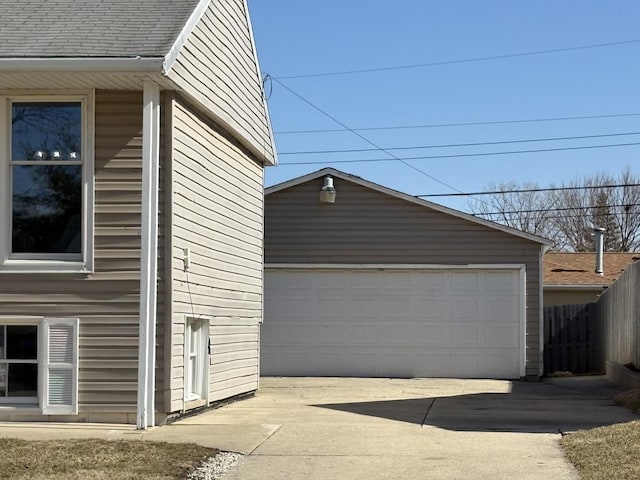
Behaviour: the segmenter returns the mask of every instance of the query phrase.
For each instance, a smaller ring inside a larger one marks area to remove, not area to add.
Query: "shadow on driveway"
[[[634,420],[639,418],[626,409],[613,405],[612,397],[621,391],[617,386],[603,377],[573,377],[558,379],[550,379],[540,383],[513,382],[510,393],[485,393],[437,397],[430,397],[349,403],[316,404],[312,406],[426,426],[432,426],[455,431],[495,431],[545,433],[567,432]]]

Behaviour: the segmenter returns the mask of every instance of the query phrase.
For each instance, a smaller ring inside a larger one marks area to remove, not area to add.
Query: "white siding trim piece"
[[[145,72],[152,73],[156,72],[160,74],[163,63],[163,58],[159,57],[135,57],[131,58],[8,58],[0,59],[0,72],[23,72],[27,71],[52,72],[121,72],[138,73]]]
[[[75,416],[78,412],[78,342],[79,318],[44,318],[42,325],[40,356],[41,383],[40,390],[40,402],[43,414],[50,415],[71,414]],[[50,401],[52,392],[57,396],[57,400],[53,405]],[[57,379],[52,379],[52,372],[57,372]],[[70,336],[63,330],[70,329]],[[71,383],[66,383],[67,378]],[[57,330],[59,335],[54,334]]]
[[[305,182],[329,175],[379,192],[397,198],[449,215],[491,228],[497,230],[547,246],[552,246],[553,242],[547,239],[521,231],[496,223],[447,207],[395,190],[374,183],[356,176],[351,175],[332,168],[325,168],[316,172],[293,179],[267,188],[265,191],[265,196]],[[339,186],[336,187],[339,193]]]
[[[520,306],[519,304],[520,328],[520,377],[522,378],[526,377],[526,307],[527,303],[526,284],[526,266],[522,265],[520,269],[519,278]],[[539,308],[540,315],[542,311],[541,308]],[[542,282],[539,282],[540,287]]]
[[[310,263],[304,264],[274,263],[266,263],[264,269],[343,269],[347,270],[356,269],[374,269],[397,270],[417,269],[424,270],[433,270],[444,269],[453,270],[476,269],[525,269],[525,264],[463,264],[459,265],[451,264],[314,264]]]
[[[160,88],[153,82],[145,80],[143,98],[143,145],[142,188],[141,259],[140,284],[140,312],[137,409],[136,424],[138,429],[144,429],[155,425],[155,344],[157,287],[158,223],[159,151],[160,109]]]
[[[172,68],[182,48],[198,23],[208,8],[211,0],[201,0],[196,7],[173,44],[171,48],[164,58],[162,65],[162,72],[166,75]]]
[[[538,293],[539,297],[538,302],[538,308],[539,342],[538,351],[539,367],[538,376],[541,377],[544,373],[544,298],[544,287],[543,283],[544,269],[544,255],[547,250],[546,246],[542,246],[539,253],[539,276]]]

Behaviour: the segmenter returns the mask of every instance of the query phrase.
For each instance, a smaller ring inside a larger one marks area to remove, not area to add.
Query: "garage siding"
[[[425,265],[522,264],[526,265],[526,375],[538,377],[540,364],[539,297],[539,260],[541,244],[412,203],[334,176],[334,183],[337,193],[335,204],[320,203],[318,197],[324,178],[319,178],[268,194],[265,201],[265,263],[270,264],[421,264]]]

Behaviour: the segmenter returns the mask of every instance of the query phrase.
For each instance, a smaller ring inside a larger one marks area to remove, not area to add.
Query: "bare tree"
[[[555,207],[556,198],[539,191],[539,187],[536,183],[530,182],[519,184],[515,182],[508,183],[490,184],[486,190],[500,193],[474,198],[469,202],[471,211],[477,216],[506,225],[512,228],[530,233],[556,241],[560,239],[552,221],[553,211],[548,211]]]
[[[627,168],[617,176],[606,173],[599,173],[582,177],[560,185],[556,191],[516,191],[537,189],[537,185],[527,182],[520,185],[514,182],[496,185],[489,185],[487,191],[498,192],[473,201],[469,206],[477,215],[554,241],[555,249],[580,252],[594,251],[593,227],[601,227],[606,229],[604,241],[605,251],[640,251],[640,179]]]

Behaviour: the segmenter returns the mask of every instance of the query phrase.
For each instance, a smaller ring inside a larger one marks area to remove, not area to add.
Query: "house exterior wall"
[[[190,407],[185,401],[184,335],[186,318],[191,316],[209,319],[208,401],[212,402],[256,390],[258,386],[259,364],[259,323],[262,317],[263,223],[263,167],[251,154],[220,127],[201,115],[185,100],[177,97],[173,102],[172,128],[171,213],[171,264],[172,303],[170,380],[164,392],[169,412],[177,412]],[[184,269],[184,248],[189,248],[191,260],[189,270]]]
[[[274,156],[269,124],[252,37],[246,6],[244,0],[218,0],[211,3],[189,37],[167,75],[172,80],[193,100],[201,104],[217,117],[217,121],[228,130],[236,133],[235,137],[240,139],[244,145],[259,155],[272,160]]]
[[[49,419],[56,421],[107,421],[135,423],[137,377],[139,312],[140,256],[142,124],[142,92],[112,91],[95,91],[95,210],[94,271],[87,275],[67,273],[55,274],[0,274],[0,317],[33,316],[76,317],[80,319],[79,340],[79,415],[67,417],[54,416]],[[22,418],[16,414],[2,413],[0,408],[0,418]],[[41,415],[31,414],[32,419],[43,419]],[[163,307],[161,302],[157,311],[162,315]]]
[[[526,375],[537,377],[540,373],[540,283],[539,260],[542,245],[518,237],[414,204],[335,177],[334,182],[337,193],[335,204],[320,203],[318,197],[324,178],[319,178],[269,194],[265,198],[265,263],[380,264],[437,264],[452,265],[475,264],[524,264],[526,268]]]

